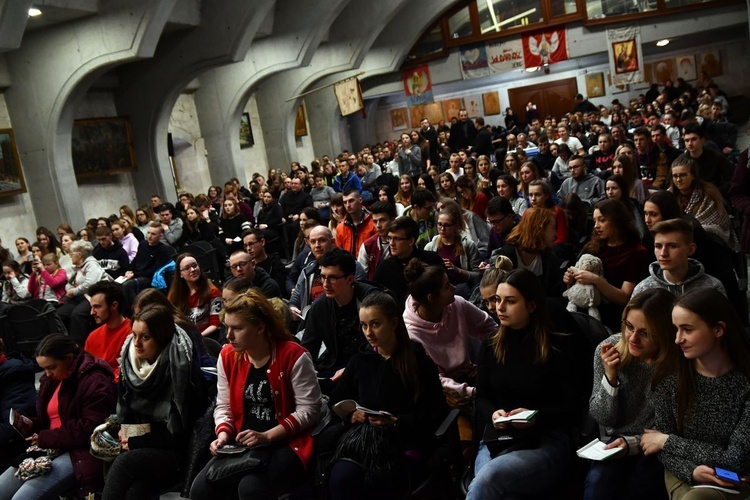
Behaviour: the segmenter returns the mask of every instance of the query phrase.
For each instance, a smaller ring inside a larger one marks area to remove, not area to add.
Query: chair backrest
[[[222,349],[222,345],[218,342],[211,338],[205,337],[202,339],[204,348],[206,352],[214,361],[218,360],[220,353]]]
[[[15,304],[8,308],[7,313],[3,316],[4,328],[8,351],[19,352],[28,356],[33,355],[39,342],[46,336],[52,333],[59,333],[68,334],[65,327],[52,304],[42,299],[35,299],[25,303]]]
[[[585,313],[575,311],[571,311],[570,313],[578,325],[579,329],[586,337],[592,350],[600,343],[611,335],[611,333],[601,322]]]

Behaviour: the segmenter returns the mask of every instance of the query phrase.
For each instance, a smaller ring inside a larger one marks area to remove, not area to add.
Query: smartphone
[[[717,467],[715,467],[715,474],[717,478],[727,481],[735,483],[740,483],[741,479],[736,472],[731,471]]]

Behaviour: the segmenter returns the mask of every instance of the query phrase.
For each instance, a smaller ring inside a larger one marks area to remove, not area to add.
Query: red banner
[[[530,68],[542,66],[545,64],[552,64],[567,60],[568,55],[566,31],[563,27],[562,29],[539,33],[532,35],[523,37],[523,41],[524,63],[526,68]]]
[[[408,106],[415,106],[430,103],[434,101],[431,85],[431,79],[428,65],[413,67],[402,71],[402,79],[407,100]]]

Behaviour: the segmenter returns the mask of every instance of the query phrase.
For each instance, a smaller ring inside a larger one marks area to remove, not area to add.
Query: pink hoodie
[[[403,316],[410,338],[422,344],[429,356],[438,367],[443,387],[455,390],[462,394],[471,395],[474,387],[456,381],[451,377],[458,377],[473,371],[469,357],[468,338],[474,337],[483,339],[497,331],[497,325],[489,315],[459,296],[455,296],[455,301],[444,309],[441,321],[437,323],[426,321],[419,316],[416,311],[417,306],[410,294],[406,301],[406,306]]]

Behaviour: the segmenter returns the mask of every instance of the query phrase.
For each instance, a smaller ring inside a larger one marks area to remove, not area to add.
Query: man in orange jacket
[[[339,223],[336,229],[336,246],[352,254],[355,258],[358,256],[361,245],[371,236],[377,233],[370,212],[363,208],[361,195],[356,188],[350,188],[344,192],[343,201],[347,214],[343,220]]]

